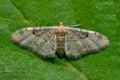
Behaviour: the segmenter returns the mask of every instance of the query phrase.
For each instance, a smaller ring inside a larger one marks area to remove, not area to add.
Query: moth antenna
[[[81,25],[82,24],[78,24],[74,25],[71,26],[75,27],[80,27]]]

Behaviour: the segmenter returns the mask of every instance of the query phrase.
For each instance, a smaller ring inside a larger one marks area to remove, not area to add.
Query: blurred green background
[[[0,0],[0,80],[120,80],[120,0]],[[81,28],[89,29],[92,30],[97,31],[104,34],[105,35],[110,39],[110,46],[106,50],[102,51],[97,54],[86,56],[80,59],[76,60],[65,60],[61,59],[50,61],[41,59],[41,58],[35,55],[31,52],[27,50],[21,48],[13,44],[10,40],[10,35],[16,30],[20,28],[31,26],[53,25],[57,25],[59,21],[63,21],[66,25],[71,25],[82,24]]]

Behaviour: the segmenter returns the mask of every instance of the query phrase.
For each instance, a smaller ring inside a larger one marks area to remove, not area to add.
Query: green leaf
[[[120,26],[120,0],[0,0],[0,80],[120,80]],[[10,35],[16,30],[20,28],[31,26],[53,25],[57,25],[58,21],[62,21],[67,25],[75,25],[79,24],[83,25],[79,27],[83,28],[93,30],[100,32],[106,35],[110,40],[110,47],[103,51],[96,54],[86,56],[77,60],[67,60],[63,59],[53,60],[44,60],[34,54],[28,50],[22,49],[15,45],[10,41]]]

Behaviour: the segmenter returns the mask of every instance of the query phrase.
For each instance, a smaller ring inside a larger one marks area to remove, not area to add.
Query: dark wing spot
[[[88,32],[85,32],[84,35],[86,37],[88,37]]]
[[[33,34],[37,34],[36,33],[33,29]]]
[[[32,33],[35,34],[40,30],[33,29]]]

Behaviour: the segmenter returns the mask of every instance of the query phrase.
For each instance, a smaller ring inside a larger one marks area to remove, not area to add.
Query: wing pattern
[[[41,56],[45,58],[54,58],[56,57],[55,52],[56,54],[56,48],[57,50],[56,45],[57,47],[56,39],[56,35],[54,31],[55,31],[56,27],[52,27],[48,28],[44,27],[40,28],[41,27],[30,27],[26,28],[20,29],[14,32],[11,36],[12,41],[18,44],[22,47],[27,48],[32,51],[37,53]],[[85,54],[87,54],[97,51],[99,51],[104,48],[108,46],[109,45],[109,41],[106,36],[103,35],[97,32],[88,30],[81,29],[75,28],[71,28],[65,27],[66,31],[65,38],[65,56],[68,58],[78,58]]]
[[[12,41],[18,44],[22,47],[28,48],[29,49],[33,51],[38,53],[40,56],[45,57],[51,58],[55,57],[56,45],[55,39],[55,35],[52,29],[51,27],[51,29],[43,28],[39,29],[41,28],[24,28],[26,29],[22,29],[18,30],[12,34]]]
[[[86,54],[99,51],[100,50],[103,48],[106,48],[104,47],[108,46],[109,42],[107,38],[103,35],[97,32],[85,30],[76,29],[72,28],[74,29],[69,29],[67,30],[66,39],[66,54],[67,58],[78,58],[84,54]]]

